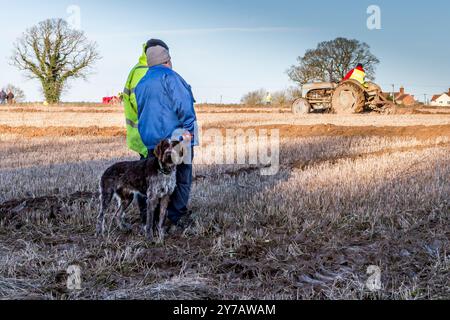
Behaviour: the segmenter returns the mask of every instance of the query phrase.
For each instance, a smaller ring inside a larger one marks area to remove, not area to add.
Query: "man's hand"
[[[183,141],[190,142],[193,140],[193,135],[189,132],[185,132],[182,137],[183,137]]]

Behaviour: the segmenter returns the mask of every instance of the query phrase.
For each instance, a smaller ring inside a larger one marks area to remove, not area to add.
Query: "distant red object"
[[[112,97],[103,97],[103,104],[110,104],[111,100],[112,100]]]
[[[121,102],[121,100],[120,98],[116,96],[111,96],[113,97],[103,97],[102,103],[105,105],[108,105],[117,104]]]

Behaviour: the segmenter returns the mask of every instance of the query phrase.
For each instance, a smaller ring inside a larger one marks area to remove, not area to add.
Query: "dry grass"
[[[230,165],[224,166],[196,165],[191,205],[195,213],[195,224],[181,236],[168,238],[165,245],[148,244],[140,234],[138,224],[132,234],[123,234],[115,230],[103,241],[94,237],[94,224],[98,203],[96,196],[98,177],[108,165],[118,160],[135,158],[126,148],[123,135],[108,134],[93,136],[83,128],[75,135],[49,137],[53,129],[45,128],[37,135],[21,136],[21,129],[33,127],[36,120],[14,122],[17,131],[0,130],[0,298],[89,299],[206,299],[449,299],[450,191],[450,137],[448,133],[449,117],[424,115],[386,117],[375,115],[344,117],[314,115],[310,118],[256,113],[232,115],[224,113],[217,115],[199,114],[207,127],[267,126],[281,129],[281,170],[276,176],[261,176],[258,171],[246,166]],[[73,263],[82,267],[83,291],[68,291],[65,284],[67,267]],[[374,293],[365,287],[367,267],[374,264],[381,268],[383,289]],[[68,112],[53,117],[75,122]],[[111,120],[103,118],[97,127],[109,127]],[[137,224],[138,218],[136,212],[131,215]],[[322,126],[330,122],[337,126]],[[0,124],[8,121],[1,117]]]

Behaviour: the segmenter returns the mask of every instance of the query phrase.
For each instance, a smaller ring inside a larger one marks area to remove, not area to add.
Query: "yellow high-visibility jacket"
[[[126,83],[123,94],[123,102],[126,120],[127,136],[127,144],[129,148],[144,157],[148,157],[148,151],[141,138],[138,127],[138,109],[135,92],[135,88],[146,74],[148,70],[146,53],[145,52],[145,45],[144,43],[143,53],[139,59],[138,64],[131,70]]]
[[[357,81],[363,85],[365,85],[365,76],[366,76],[365,72],[356,68],[353,71],[352,75],[351,75],[350,79],[353,79]]]

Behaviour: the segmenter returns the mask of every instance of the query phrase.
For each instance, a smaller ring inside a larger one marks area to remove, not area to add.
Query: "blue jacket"
[[[193,145],[198,145],[197,128],[197,120],[194,108],[194,99],[190,85],[187,84],[181,76],[171,69],[162,65],[158,65],[150,68],[135,89],[138,109],[139,131],[143,142],[149,150],[153,150],[162,139],[172,138],[180,136],[182,132],[187,130],[194,135]],[[179,133],[174,133],[177,129]]]

